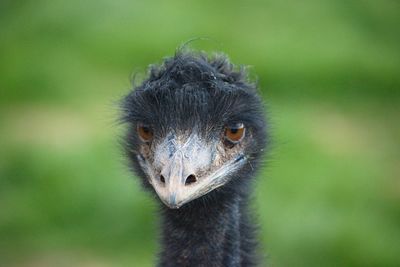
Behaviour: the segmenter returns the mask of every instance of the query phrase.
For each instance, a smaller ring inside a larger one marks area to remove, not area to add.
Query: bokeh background
[[[0,266],[154,266],[157,247],[157,215],[155,200],[142,191],[133,176],[128,172],[117,142],[124,129],[115,122],[118,115],[117,101],[129,91],[132,74],[137,73],[139,78],[145,75],[147,66],[173,54],[178,46],[194,37],[207,37],[212,41],[194,41],[190,47],[207,51],[224,51],[233,62],[251,66],[252,77],[259,80],[262,95],[267,105],[273,139],[266,166],[259,174],[253,209],[259,214],[261,249],[272,266],[400,266],[400,1],[388,0],[227,1],[120,1],[1,0],[0,5]]]

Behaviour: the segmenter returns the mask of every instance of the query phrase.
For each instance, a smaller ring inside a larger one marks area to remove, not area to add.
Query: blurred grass
[[[193,47],[210,51],[225,51],[234,62],[253,66],[252,73],[258,77],[262,93],[267,103],[274,143],[257,185],[255,208],[260,215],[261,235],[264,253],[268,253],[272,266],[399,266],[400,262],[400,106],[400,2],[391,0],[377,1],[247,1],[200,1],[190,2],[168,1],[0,1],[0,266],[153,266],[157,246],[157,216],[155,206],[150,197],[142,192],[125,166],[117,142],[122,130],[115,122],[117,115],[116,101],[129,89],[131,74],[138,71],[144,73],[147,65],[173,53],[179,45],[193,37],[209,37],[212,41],[193,42]]]

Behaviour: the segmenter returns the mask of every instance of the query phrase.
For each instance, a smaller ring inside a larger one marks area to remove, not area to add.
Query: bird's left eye
[[[245,128],[243,124],[244,123],[237,123],[237,124],[230,126],[225,127],[225,138],[230,141],[234,143],[241,141],[244,136],[245,132]]]

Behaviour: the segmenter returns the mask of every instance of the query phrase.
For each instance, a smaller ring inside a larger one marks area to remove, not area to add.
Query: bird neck
[[[176,210],[164,209],[162,220],[162,247],[160,266],[253,266],[252,262],[256,244],[253,235],[253,228],[247,215],[247,205],[244,199],[237,196],[221,200],[209,202],[199,200],[195,202]]]

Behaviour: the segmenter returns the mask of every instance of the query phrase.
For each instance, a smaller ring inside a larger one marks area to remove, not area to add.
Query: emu
[[[160,199],[161,233],[161,251],[159,255],[158,266],[255,266],[259,261],[257,253],[256,228],[249,210],[249,198],[255,174],[268,139],[262,102],[256,85],[249,81],[246,69],[236,67],[223,55],[208,56],[205,52],[187,51],[178,51],[174,56],[167,58],[159,65],[150,65],[148,77],[125,96],[122,102],[122,120],[127,126],[127,133],[124,139],[124,145],[131,167],[140,179],[144,187]]]

